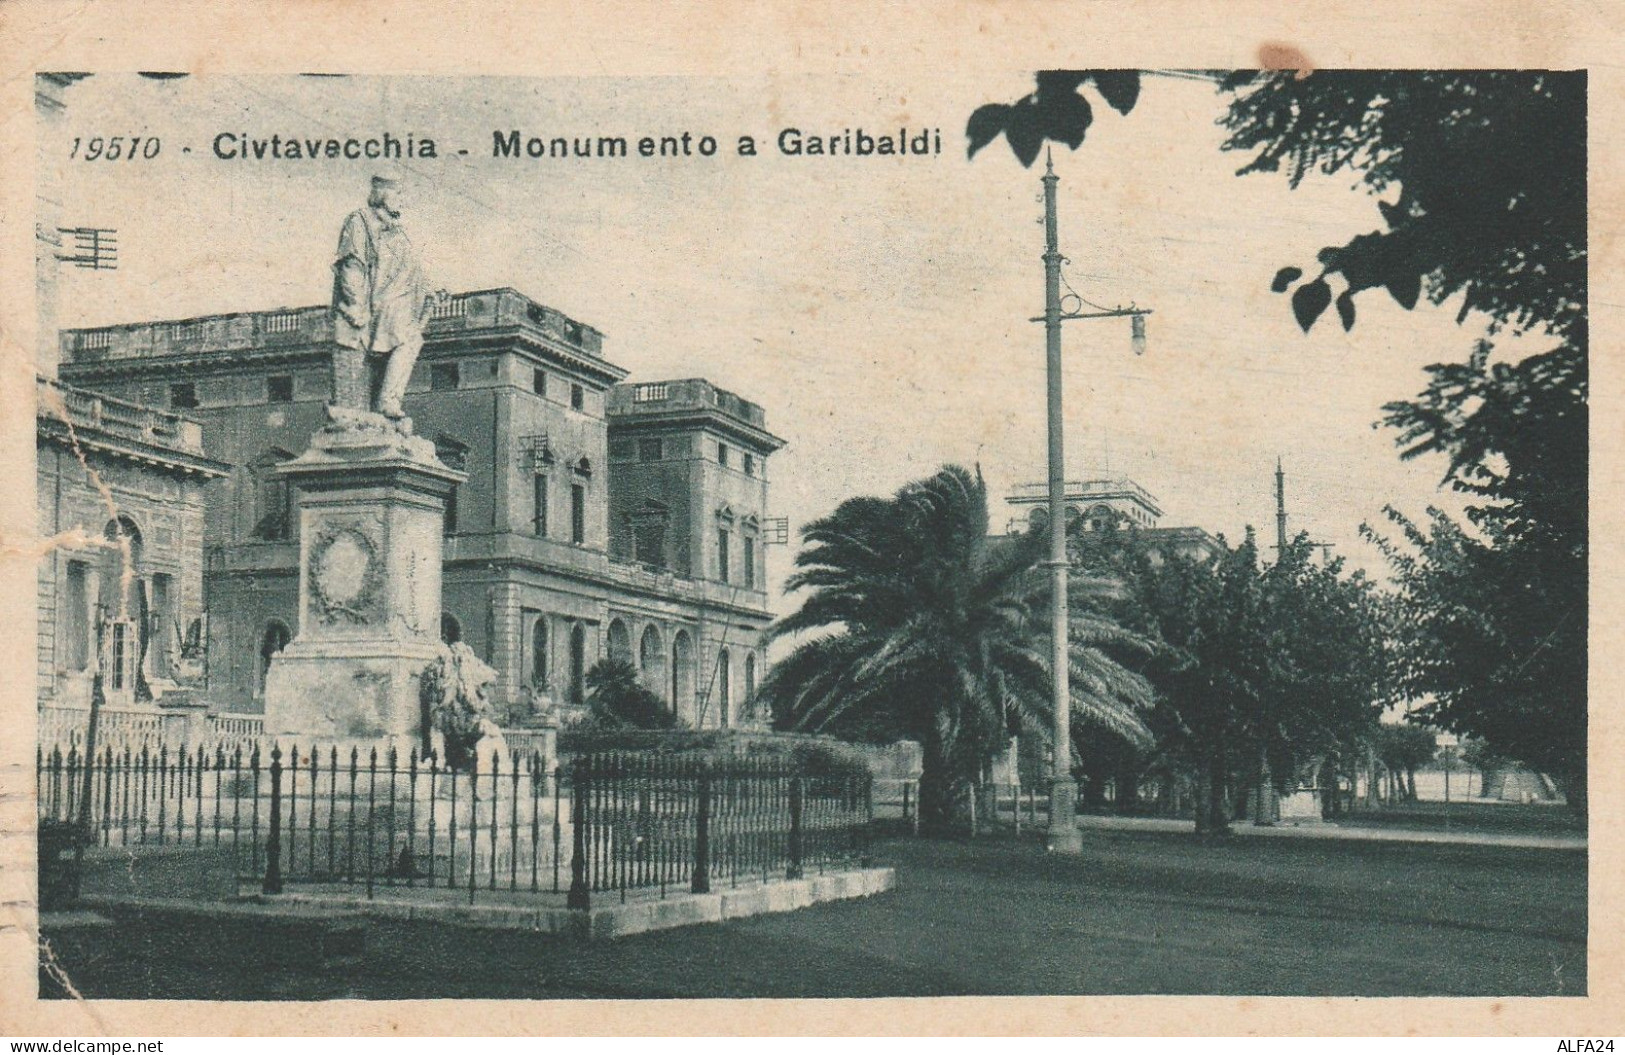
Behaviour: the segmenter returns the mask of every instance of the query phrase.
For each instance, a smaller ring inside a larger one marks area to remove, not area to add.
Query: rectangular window
[[[292,376],[282,375],[267,377],[267,401],[271,403],[292,403],[294,389]]]
[[[571,493],[571,541],[576,544],[582,544],[585,540],[585,486],[580,484],[572,484]]]
[[[572,409],[579,411],[584,409],[584,390],[582,386],[578,384],[572,384],[571,389],[571,405]]]
[[[128,642],[127,638],[128,624],[121,621],[113,623],[110,650],[110,674],[111,688],[117,690],[125,688],[127,681],[125,665]]]
[[[445,535],[451,535],[457,533],[458,513],[458,487],[454,485],[447,497],[445,502],[443,531]]]
[[[537,396],[546,397],[547,393],[547,374],[541,369],[538,368],[533,370],[533,391]]]
[[[290,538],[294,525],[294,506],[291,486],[287,480],[271,475],[271,467],[261,467],[259,481],[260,490],[258,516],[254,532],[254,536],[270,541],[284,541]]]
[[[455,390],[459,387],[460,379],[459,364],[452,362],[447,363],[433,363],[430,367],[430,390],[435,391]]]
[[[536,536],[541,537],[546,537],[548,533],[548,477],[538,474],[534,479],[533,510],[533,529]]]
[[[730,558],[729,547],[729,532],[725,529],[718,529],[718,581],[725,583],[730,582],[729,573]]]
[[[755,565],[755,539],[746,536],[743,540],[743,557],[744,585],[750,588],[754,588],[756,584]]]
[[[729,449],[725,444],[718,443],[718,464],[725,467],[729,466]]]
[[[190,409],[197,408],[199,403],[194,383],[186,382],[171,384],[169,390],[169,401],[171,407],[179,409]]]
[[[649,462],[663,460],[663,450],[661,438],[639,440],[639,461]]]
[[[170,677],[169,660],[173,618],[171,607],[172,577],[167,574],[160,573],[152,575],[151,636],[149,640],[148,651],[154,672],[161,677]]]
[[[88,565],[80,561],[69,561],[66,570],[64,625],[64,664],[71,671],[84,671],[89,664],[90,646],[90,630],[88,584]]]
[[[634,542],[634,556],[639,563],[659,568],[665,568],[664,539],[665,523],[659,520],[654,520],[646,523],[635,524],[633,528]]]
[[[755,476],[755,459],[753,455],[747,453],[743,455],[743,470],[746,475]]]

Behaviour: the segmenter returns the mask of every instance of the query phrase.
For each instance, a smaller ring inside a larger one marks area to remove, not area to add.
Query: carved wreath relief
[[[375,540],[358,524],[329,524],[320,528],[310,550],[310,596],[315,615],[324,623],[330,625],[342,622],[359,625],[375,622],[383,583],[383,571]]]

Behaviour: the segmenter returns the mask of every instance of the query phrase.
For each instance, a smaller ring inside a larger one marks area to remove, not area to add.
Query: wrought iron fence
[[[229,848],[239,878],[274,894],[288,883],[363,885],[371,898],[380,885],[465,890],[471,904],[480,890],[563,894],[571,907],[589,907],[595,893],[709,891],[715,885],[798,877],[862,857],[874,817],[873,782],[865,767],[837,769],[786,759],[729,758],[710,760],[646,753],[593,754],[551,769],[541,752],[492,755],[458,771],[445,768],[436,757],[393,750],[290,747],[285,754],[279,744],[263,755],[259,747],[188,751],[107,748],[88,763],[75,746],[37,754],[36,784],[40,821],[76,824],[85,843],[109,847],[160,845]]]
[[[240,880],[261,882],[273,891],[287,881],[366,884],[369,896],[376,885],[436,886],[539,891],[560,888],[559,776],[537,752],[489,759],[486,769],[449,770],[437,758],[387,749],[289,748],[178,751],[163,747],[101,751],[88,767],[76,747],[37,755],[37,790],[40,819],[84,823],[83,838],[99,846],[176,845],[230,847]]]
[[[736,887],[743,881],[801,878],[809,868],[820,870],[864,856],[873,819],[873,780],[865,767],[831,768],[780,758],[739,758],[703,759],[648,753],[607,753],[577,757],[571,768],[573,850],[571,864],[570,905],[587,908],[594,893],[614,891],[624,900],[629,890],[658,889],[663,897],[673,886],[704,894],[720,883]]]

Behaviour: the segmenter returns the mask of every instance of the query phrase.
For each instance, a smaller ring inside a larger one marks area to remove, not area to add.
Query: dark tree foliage
[[[1550,333],[1557,346],[1514,363],[1493,362],[1490,342],[1480,340],[1466,362],[1430,366],[1427,386],[1417,398],[1385,405],[1383,423],[1395,429],[1405,459],[1436,452],[1449,460],[1444,482],[1476,500],[1468,511],[1471,531],[1432,511],[1426,529],[1390,509],[1403,542],[1368,533],[1390,559],[1400,591],[1400,669],[1412,698],[1431,700],[1418,717],[1441,727],[1481,737],[1490,749],[1527,762],[1557,777],[1576,806],[1585,798],[1588,501],[1586,226],[1586,80],[1584,72],[1320,72],[1304,79],[1240,74],[1226,82],[1235,95],[1224,123],[1231,133],[1226,148],[1258,151],[1242,172],[1283,171],[1295,186],[1307,173],[1351,171],[1376,195],[1387,227],[1320,251],[1321,272],[1292,293],[1293,312],[1306,331],[1329,305],[1333,277],[1344,287],[1336,302],[1345,329],[1354,322],[1353,295],[1380,286],[1409,309],[1422,289],[1435,304],[1459,295],[1461,320],[1476,311],[1487,317],[1491,335],[1502,327]],[[1276,276],[1276,291],[1285,291],[1303,275],[1288,267]]]
[[[1222,85],[1233,97],[1222,123],[1230,133],[1224,149],[1257,152],[1240,173],[1283,172],[1294,187],[1311,171],[1332,176],[1346,171],[1377,196],[1385,227],[1318,252],[1319,272],[1292,292],[1293,313],[1306,331],[1333,301],[1333,280],[1340,288],[1335,304],[1345,330],[1355,323],[1354,296],[1368,289],[1385,289],[1402,307],[1413,308],[1423,290],[1434,304],[1461,294],[1460,319],[1479,311],[1499,326],[1548,327],[1559,336],[1583,341],[1586,304],[1586,78],[1584,72],[1433,71],[1318,71],[1308,77],[1248,72],[1228,76]],[[1306,271],[1287,266],[1276,275],[1274,289],[1285,293]]]
[[[1586,357],[1572,340],[1558,348],[1511,364],[1492,362],[1490,344],[1481,341],[1467,363],[1430,366],[1428,387],[1416,401],[1388,404],[1384,422],[1398,430],[1405,458],[1435,452],[1448,458],[1447,482],[1475,500],[1466,512],[1471,530],[1432,510],[1426,527],[1390,509],[1398,540],[1365,529],[1390,561],[1399,590],[1401,674],[1412,697],[1430,700],[1420,717],[1438,726],[1480,738],[1496,754],[1524,762],[1558,779],[1572,805],[1583,808],[1586,796],[1588,581],[1588,422]]]
[[[899,491],[891,498],[855,497],[804,529],[805,542],[786,590],[806,590],[802,607],[773,626],[776,636],[809,636],[770,669],[759,690],[781,728],[823,732],[851,739],[916,739],[922,746],[921,823],[935,831],[960,827],[969,813],[971,785],[1016,730],[1047,738],[1052,720],[1048,589],[1034,565],[1045,549],[1038,535],[1004,539],[989,537],[986,487],[980,475],[952,465]],[[1103,728],[1142,742],[1147,738],[1139,713],[1150,701],[1145,680],[1121,665],[1118,658],[1147,644],[1101,614],[1099,600],[1109,588],[1086,578],[1072,588],[1069,650],[1074,728],[1081,738]]]
[[[1354,325],[1356,294],[1380,287],[1409,310],[1424,291],[1435,304],[1462,293],[1461,318],[1475,311],[1516,328],[1544,327],[1583,344],[1586,303],[1586,79],[1584,71],[1321,71],[1301,77],[1290,71],[1232,73],[1220,79],[1220,90],[1231,99],[1221,122],[1229,133],[1223,149],[1255,152],[1238,173],[1283,172],[1295,188],[1308,173],[1353,174],[1379,201],[1385,227],[1319,250],[1317,273],[1305,282],[1305,267],[1284,266],[1273,281],[1276,293],[1294,289],[1291,308],[1306,331],[1334,302],[1345,330]],[[1014,103],[978,107],[967,123],[968,152],[972,156],[1002,133],[1020,162],[1030,166],[1046,140],[1078,149],[1095,117],[1083,88],[1091,87],[1119,113],[1128,114],[1138,100],[1142,75],[1136,71],[1049,71],[1037,73],[1035,91]]]
[[[1276,788],[1283,789],[1303,762],[1357,748],[1369,733],[1389,692],[1386,642],[1390,628],[1382,597],[1362,574],[1345,574],[1340,560],[1318,565],[1305,535],[1291,542],[1281,560],[1264,567],[1251,533],[1210,560],[1187,558],[1159,549],[1155,541],[1131,529],[1075,533],[1077,560],[1088,571],[1121,577],[1128,589],[1114,614],[1129,627],[1163,643],[1140,666],[1156,691],[1156,703],[1148,719],[1157,747],[1144,760],[1149,767],[1163,760],[1193,778],[1201,794],[1197,809],[1198,830],[1222,832],[1230,822],[1226,793],[1233,788],[1256,785],[1260,754],[1267,758]]]
[[[1474,533],[1436,510],[1424,526],[1391,509],[1388,516],[1402,538],[1395,540],[1365,529],[1389,559],[1399,586],[1400,678],[1412,697],[1430,700],[1417,713],[1423,721],[1480,738],[1489,750],[1553,775],[1574,807],[1584,807],[1586,787],[1587,694],[1585,562],[1541,544],[1514,543],[1498,517],[1482,517],[1482,533]]]
[[[1365,529],[1389,556],[1400,591],[1395,627],[1401,685],[1416,698],[1430,699],[1424,720],[1483,739],[1491,750],[1545,770],[1562,781],[1572,803],[1585,801],[1588,415],[1587,411],[1586,74],[1582,71],[1319,71],[1309,74],[1244,72],[1215,78],[1230,102],[1220,121],[1229,134],[1223,148],[1253,154],[1237,174],[1280,172],[1296,187],[1310,173],[1350,176],[1377,199],[1384,226],[1319,250],[1316,267],[1283,266],[1272,283],[1306,332],[1333,306],[1345,330],[1356,324],[1356,297],[1380,289],[1405,308],[1460,298],[1459,319],[1482,316],[1490,337],[1503,329],[1551,336],[1553,348],[1517,362],[1492,362],[1492,346],[1481,341],[1466,362],[1431,365],[1426,388],[1414,399],[1387,403],[1381,423],[1397,430],[1403,458],[1438,452],[1449,460],[1444,483],[1474,497],[1467,527],[1431,511],[1426,528],[1390,509],[1402,537],[1397,542]],[[972,155],[1002,130],[1024,164],[1030,164],[1044,138],[1079,146],[1093,112],[1061,97],[1095,80],[1083,71],[1040,73],[1038,91],[1013,107],[982,107],[967,130]]]
[[[627,661],[615,659],[604,659],[596,663],[585,675],[591,726],[605,730],[654,730],[675,728],[678,723],[675,715],[658,696],[644,685],[638,671]]]
[[[1137,71],[1117,70],[1074,71],[1054,70],[1037,73],[1035,91],[1011,104],[991,103],[978,108],[967,122],[968,155],[972,157],[1001,133],[1024,167],[1033,164],[1045,140],[1053,140],[1074,149],[1080,146],[1093,119],[1093,108],[1080,89],[1089,84],[1110,107],[1123,114],[1131,112],[1140,93],[1140,75]]]
[[[1385,769],[1400,779],[1400,786],[1405,797],[1414,801],[1416,797],[1414,774],[1416,770],[1433,761],[1437,754],[1435,731],[1427,726],[1407,722],[1400,724],[1384,723],[1376,729],[1372,744],[1374,753]]]

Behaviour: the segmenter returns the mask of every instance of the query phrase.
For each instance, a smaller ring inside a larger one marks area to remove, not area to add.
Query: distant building
[[[38,699],[61,712],[76,733],[83,725],[72,715],[89,711],[94,670],[103,671],[106,702],[115,707],[162,700],[169,703],[196,685],[202,674],[202,652],[188,649],[188,638],[199,647],[205,604],[203,575],[204,491],[211,482],[223,479],[231,467],[203,455],[201,424],[180,415],[149,409],[38,378],[36,475],[38,531],[53,543],[38,564],[37,619]]]
[[[1219,539],[1200,527],[1161,527],[1163,510],[1150,492],[1125,475],[1066,482],[1063,491],[1069,526],[1076,525],[1086,532],[1131,529],[1138,531],[1157,548],[1188,558],[1208,559],[1221,551]],[[1018,512],[1006,529],[1013,533],[1048,524],[1048,483],[1019,484],[1005,500]]]
[[[548,704],[580,701],[586,669],[603,656],[624,658],[642,671],[645,683],[692,725],[730,725],[749,714],[765,658],[761,636],[768,621],[762,538],[769,458],[784,442],[767,431],[762,408],[699,379],[621,386],[627,371],[604,357],[600,332],[506,288],[463,293],[436,309],[404,403],[417,433],[434,441],[441,461],[469,475],[449,500],[444,522],[442,637],[466,642],[500,673],[493,702],[517,720]],[[319,306],[63,331],[60,376],[84,390],[181,415],[200,433],[201,510],[177,540],[197,546],[204,562],[199,588],[208,611],[208,698],[216,708],[259,712],[268,662],[298,630],[298,497],[272,469],[304,451],[329,399],[332,338],[329,310]]]

